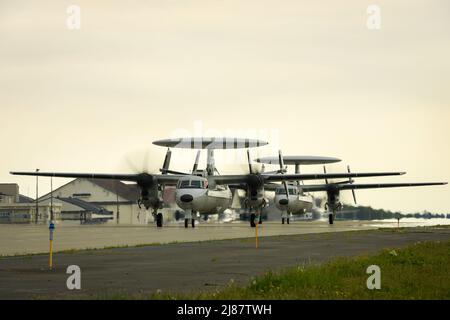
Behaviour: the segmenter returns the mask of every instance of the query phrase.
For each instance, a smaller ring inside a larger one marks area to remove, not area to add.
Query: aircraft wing
[[[305,185],[301,187],[304,192],[312,192],[327,191],[330,185],[339,190],[366,189],[386,188],[407,187],[425,186],[440,185],[446,185],[448,182],[433,182],[429,183],[393,183],[371,184],[333,184],[325,185],[327,184],[319,185]]]
[[[51,177],[70,178],[101,179],[118,180],[122,181],[135,182],[143,181],[142,180],[147,178],[152,179],[156,179],[160,183],[177,183],[180,178],[185,176],[183,175],[149,174],[114,174],[80,173],[65,173],[43,172],[9,172],[13,175],[36,176]]]
[[[282,186],[281,184],[271,183],[266,183],[268,184],[264,184],[264,187],[265,191],[275,191],[278,187]],[[240,183],[242,184],[230,184],[227,186],[231,189],[238,189],[242,190],[247,191],[248,186],[244,183]]]
[[[402,175],[406,172],[368,172],[366,173],[333,173],[311,174],[269,174],[271,175],[264,174],[262,175],[266,181],[274,182],[281,181],[298,181],[305,180],[328,179],[340,179],[347,178],[368,177],[389,176]]]
[[[227,185],[234,184],[253,183],[257,181],[265,183],[271,182],[292,181],[310,180],[321,179],[340,179],[345,178],[368,177],[387,176],[398,175],[402,175],[406,172],[370,172],[368,173],[332,173],[310,174],[262,174],[258,175],[254,174],[242,175],[219,175],[210,177],[218,184],[223,184]]]

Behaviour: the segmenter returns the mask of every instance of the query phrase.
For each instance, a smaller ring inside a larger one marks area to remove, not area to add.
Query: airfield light
[[[255,246],[257,250],[258,248],[258,244],[259,246],[258,239],[258,223],[256,223],[255,228]]]
[[[49,238],[50,243],[49,258],[49,267],[51,271],[53,267],[53,261],[52,257],[53,253],[53,235],[55,227],[54,222],[52,221],[50,221],[49,228],[50,235]]]

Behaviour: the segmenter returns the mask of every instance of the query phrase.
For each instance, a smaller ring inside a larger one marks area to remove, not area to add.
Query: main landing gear
[[[334,223],[334,213],[329,213],[328,219],[329,217],[329,223],[330,225]]]
[[[156,216],[156,223],[158,228],[164,227],[163,226],[163,215],[162,213],[158,213]]]
[[[155,221],[158,228],[164,227],[163,226],[163,214],[157,212],[157,209],[153,209],[152,216],[153,214],[154,221]]]
[[[262,224],[262,216],[261,214],[251,213],[250,218],[250,225],[252,228],[256,227],[256,220],[258,216],[258,224]]]
[[[250,216],[250,225],[252,228],[256,227],[255,221],[256,217],[256,216],[253,212]]]

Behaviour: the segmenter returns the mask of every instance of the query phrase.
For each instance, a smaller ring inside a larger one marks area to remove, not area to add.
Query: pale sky
[[[0,1],[0,126],[2,153],[0,164],[0,182],[19,182],[21,193],[34,197],[35,178],[9,176],[10,170],[28,170],[82,172],[130,172],[124,159],[130,156],[139,167],[146,149],[151,154],[149,169],[156,170],[162,163],[165,150],[150,143],[155,140],[172,137],[181,133],[196,135],[235,135],[266,139],[272,144],[251,152],[255,155],[273,155],[280,147],[285,155],[310,155],[333,156],[343,159],[342,164],[330,166],[329,172],[343,172],[348,163],[354,172],[398,170],[409,172],[403,177],[365,179],[360,182],[406,182],[449,181],[450,177],[450,2],[446,0],[412,1],[300,1],[250,0],[154,1]],[[405,212],[428,210],[435,212],[450,212],[450,190],[448,186],[357,191],[359,204]],[[172,169],[191,168],[196,153],[188,150],[174,150]],[[381,8],[381,30],[368,30],[366,8],[373,3]],[[81,30],[69,30],[66,25],[68,6],[73,4],[81,7]],[[232,173],[237,168],[223,163],[219,157],[217,165],[222,172]],[[40,194],[49,191],[49,179],[41,179]],[[321,172],[322,167],[307,167],[304,172]],[[64,179],[54,179],[55,188],[68,181]],[[350,200],[352,195],[344,193],[344,200]]]

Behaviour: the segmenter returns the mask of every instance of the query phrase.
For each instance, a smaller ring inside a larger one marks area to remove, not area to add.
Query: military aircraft
[[[307,193],[312,192],[327,192],[327,200],[324,209],[328,211],[329,224],[333,224],[337,212],[341,210],[343,206],[340,200],[340,191],[345,190],[351,190],[352,192],[354,203],[357,204],[355,192],[356,189],[390,188],[401,187],[431,186],[436,185],[446,185],[447,182],[406,183],[393,183],[355,184],[353,179],[349,178],[345,181],[333,182],[329,182],[327,177],[325,184],[313,185],[306,185],[298,183],[289,185],[287,189],[281,184],[271,188],[275,193],[274,203],[282,212],[282,224],[285,218],[289,224],[289,217],[290,213],[297,214],[303,213],[312,209],[312,201],[310,203]],[[300,172],[299,167],[302,157],[267,157],[256,159],[257,162],[272,164],[279,164],[282,168],[285,163],[296,165],[296,172]],[[351,174],[350,166],[347,166],[347,172]],[[327,174],[326,167],[324,166],[324,174]],[[309,158],[305,156],[305,161]],[[318,160],[315,164],[319,164]]]
[[[185,228],[191,220],[191,226],[195,228],[195,217],[199,214],[203,215],[220,213],[229,208],[232,201],[232,189],[241,189],[246,191],[246,197],[245,202],[248,208],[252,211],[250,225],[254,228],[256,217],[260,217],[261,209],[269,203],[264,195],[266,184],[282,181],[285,191],[288,187],[286,182],[290,181],[324,179],[400,175],[404,172],[355,173],[319,174],[278,174],[286,169],[282,168],[276,172],[254,172],[251,162],[249,151],[247,149],[247,156],[249,173],[236,175],[220,175],[215,165],[214,150],[219,149],[233,149],[257,147],[267,145],[267,142],[259,140],[239,138],[200,137],[198,138],[179,138],[154,141],[153,144],[170,148],[207,149],[207,165],[205,170],[198,170],[198,164],[199,152],[191,174],[162,168],[161,172],[166,174],[185,175],[178,179],[176,191],[176,201],[179,207],[185,211]]]
[[[292,215],[299,215],[312,211],[314,198],[311,194],[303,192],[301,188],[301,181],[297,181],[288,183],[288,199],[286,196],[286,191],[283,185],[277,184],[266,186],[266,190],[275,191],[275,196],[273,201],[275,206],[281,211],[281,218],[282,224],[286,223],[289,224]],[[295,165],[295,174],[300,174],[300,165],[319,165],[339,162],[342,160],[334,157],[312,156],[283,156],[280,169],[285,165]],[[279,157],[262,157],[256,159],[256,162],[266,164],[280,164]]]

